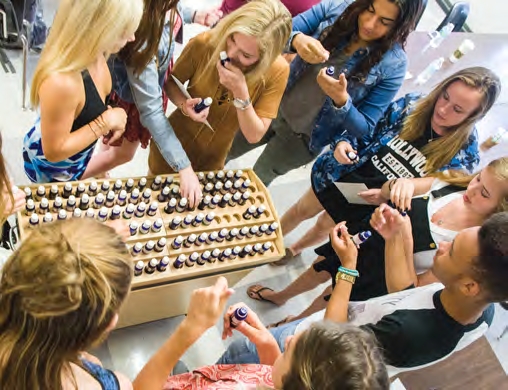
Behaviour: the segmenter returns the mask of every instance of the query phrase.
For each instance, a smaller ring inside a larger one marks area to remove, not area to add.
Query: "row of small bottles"
[[[222,208],[239,206],[244,205],[251,196],[250,190],[243,193],[238,192],[232,195],[228,193],[224,195],[214,195],[213,197],[209,195],[205,195],[199,204],[197,208],[202,211],[206,209],[214,209],[218,207]],[[187,211],[191,211],[194,210],[188,207],[188,201],[185,197],[178,200],[173,197],[167,203],[164,208],[164,212],[167,214],[171,214],[175,212],[180,213]]]
[[[85,193],[91,196],[95,196],[100,193],[106,195],[110,191],[119,194],[123,189],[126,193],[130,193],[136,190],[139,192],[144,191],[147,186],[148,181],[146,177],[142,177],[136,185],[134,179],[129,178],[124,185],[121,179],[117,179],[112,187],[108,180],[103,181],[100,186],[96,181],[91,181],[87,188],[83,181],[77,184],[75,191],[71,182],[65,183],[61,193],[57,184],[52,184],[48,192],[43,184],[38,187],[33,195],[31,187],[25,187],[24,189],[26,200],[32,199],[39,201],[46,197],[53,200],[60,196],[66,199],[73,195],[79,198]],[[249,178],[242,182],[238,180],[242,178],[243,172],[239,170],[235,172],[231,170],[226,173],[223,170],[216,173],[210,172],[206,175],[202,172],[197,173],[199,181],[203,183],[207,180],[209,184],[215,184],[224,180],[227,181],[222,185],[229,189],[245,191],[251,184]],[[161,176],[156,176],[150,185],[150,189],[154,191],[158,191],[162,188],[168,188],[174,183],[173,176],[168,176],[163,180]],[[217,188],[212,189],[221,191],[222,187],[220,184]],[[179,192],[179,188],[176,186],[172,188]],[[207,192],[206,185],[204,185],[205,192]],[[209,192],[213,190],[208,186],[208,187]]]
[[[261,255],[270,250],[273,246],[271,242],[266,242],[262,244],[258,243],[254,245],[236,246],[233,248],[227,248],[222,251],[217,248],[211,251],[207,250],[201,253],[194,252],[188,256],[184,254],[180,254],[173,263],[173,266],[178,269],[183,268],[184,266],[192,267],[196,264],[201,265],[208,263],[213,263],[218,260],[221,261],[232,260],[238,257],[243,258],[249,256],[253,256],[257,254]],[[169,256],[164,256],[160,261],[153,257],[146,265],[141,259],[136,263],[134,269],[134,275],[139,276],[144,272],[148,274],[153,274],[156,270],[160,272],[165,272],[170,262]]]
[[[215,243],[220,243],[225,241],[241,240],[245,238],[251,238],[255,236],[260,237],[273,234],[278,227],[278,223],[275,222],[270,225],[266,224],[259,226],[244,227],[241,229],[234,228],[230,230],[225,228],[217,232],[208,233],[204,232],[199,235],[192,234],[185,238],[180,235],[173,239],[170,246],[174,249],[179,249],[183,247],[189,248],[193,245],[197,246],[206,245],[211,245]],[[131,249],[131,255],[136,256],[142,254],[148,254],[154,251],[159,252],[163,251],[167,243],[166,237],[161,237],[157,242],[150,240],[143,244],[139,242],[133,245]],[[146,221],[139,229],[140,233],[144,234],[148,233],[150,229],[154,232],[160,231],[159,224],[155,230],[155,226],[159,220],[153,224],[149,223],[145,225]],[[131,228],[131,236],[133,233],[132,226]]]

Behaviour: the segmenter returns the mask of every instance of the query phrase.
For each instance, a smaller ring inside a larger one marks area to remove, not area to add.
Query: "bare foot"
[[[283,305],[286,301],[283,301],[277,298],[278,293],[270,288],[261,286],[263,285],[256,284],[251,286],[247,290],[247,295],[252,299],[260,301],[268,302],[279,306]]]

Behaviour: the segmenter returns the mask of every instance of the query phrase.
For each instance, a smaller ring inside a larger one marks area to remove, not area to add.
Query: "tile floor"
[[[102,359],[106,366],[123,372],[133,378],[151,355],[181,321],[181,316],[114,331],[105,343],[94,351]],[[10,59],[17,70],[15,74],[6,74],[0,68],[0,127],[4,142],[3,152],[10,169],[10,173],[16,183],[23,184],[27,182],[22,169],[21,148],[23,135],[32,125],[35,115],[33,111],[20,109],[22,105],[21,90],[21,66],[22,60],[20,52],[9,52]],[[230,302],[236,302],[247,299],[245,292],[248,285],[260,281],[271,287],[285,286],[297,277],[313,260],[314,256],[312,250],[307,250],[294,263],[285,268],[264,266],[254,270],[237,284]],[[504,0],[472,0],[472,13],[468,22],[473,31],[482,32],[508,32],[504,18],[508,7],[508,2]],[[308,187],[309,166],[294,171],[273,183],[270,190],[280,216]],[[191,368],[214,362],[228,344],[220,339],[220,322],[200,339],[183,357],[184,362]],[[249,305],[260,314],[263,321],[269,323],[298,312],[312,301],[320,292],[320,288],[296,298],[279,308],[266,303],[249,300]],[[494,324],[488,334],[488,339],[506,370],[508,370],[508,336],[498,339],[508,322],[508,312],[498,309]],[[133,161],[112,171],[112,176],[119,177],[145,174],[147,169],[147,152],[140,149]],[[444,15],[435,2],[431,0],[418,27],[419,30],[433,30],[440,22]],[[232,168],[252,166],[261,149],[230,163]],[[45,19],[50,23],[57,5],[58,0],[43,0],[45,11]],[[306,222],[284,240],[289,243],[304,232],[314,221]],[[219,3],[219,0],[193,0],[192,5],[210,7]],[[186,29],[185,39],[187,39],[203,30],[200,26],[193,25]],[[28,63],[28,75],[32,74],[38,57],[30,52]]]

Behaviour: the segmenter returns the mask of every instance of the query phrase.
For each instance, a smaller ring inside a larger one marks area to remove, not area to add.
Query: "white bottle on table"
[[[422,85],[426,83],[433,75],[435,73],[440,70],[444,62],[444,58],[440,57],[431,62],[417,77],[415,81],[415,84],[420,85]]]

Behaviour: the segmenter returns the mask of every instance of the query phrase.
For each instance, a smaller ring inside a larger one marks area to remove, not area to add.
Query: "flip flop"
[[[268,287],[263,287],[259,285],[252,285],[254,286],[250,286],[247,290],[247,295],[252,299],[267,302],[274,304],[276,304],[274,302],[270,300],[263,297],[260,293],[263,291],[268,290],[273,292],[274,290]],[[256,290],[255,289],[256,287],[262,287]]]
[[[272,328],[276,328],[282,325],[292,322],[292,321],[295,316],[290,315],[279,321],[268,325],[267,328],[268,329]]]

